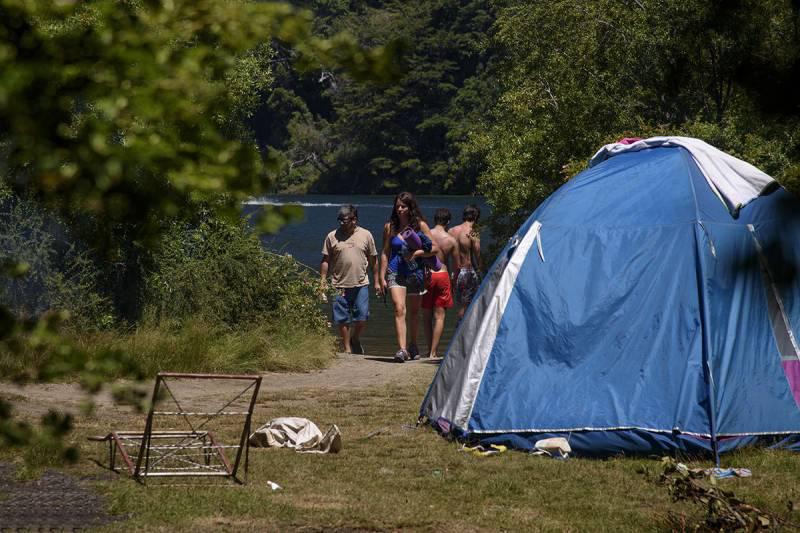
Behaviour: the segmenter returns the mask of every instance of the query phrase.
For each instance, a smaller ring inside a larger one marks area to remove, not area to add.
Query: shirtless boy
[[[451,212],[447,209],[441,208],[436,211],[434,218],[435,225],[431,230],[431,237],[433,242],[438,248],[437,256],[443,266],[437,271],[432,271],[427,291],[423,297],[422,304],[426,336],[429,346],[429,356],[433,358],[438,357],[438,347],[444,327],[446,309],[453,307],[452,292],[449,271],[449,262],[456,250],[457,244],[455,238],[448,234],[447,227],[451,219]]]
[[[458,314],[459,321],[462,318],[466,309],[476,293],[480,283],[478,273],[481,269],[480,258],[480,238],[475,226],[480,216],[480,210],[474,203],[464,207],[462,224],[452,228],[447,232],[455,239],[457,244],[455,256],[458,269],[457,278],[454,271],[456,301],[460,306]]]

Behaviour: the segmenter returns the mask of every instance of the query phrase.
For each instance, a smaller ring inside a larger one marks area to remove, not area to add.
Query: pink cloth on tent
[[[626,137],[618,141],[619,144],[628,145],[632,144],[641,140],[643,140],[642,139],[638,137],[634,137],[630,138]]]
[[[787,377],[791,391],[798,406],[800,406],[800,360],[791,360],[787,361],[782,361],[783,368]]]

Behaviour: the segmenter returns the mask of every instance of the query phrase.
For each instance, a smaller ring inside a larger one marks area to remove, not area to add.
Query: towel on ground
[[[341,433],[338,427],[334,424],[324,435],[313,422],[305,418],[293,417],[279,417],[271,420],[253,432],[249,438],[250,445],[258,447],[287,447],[303,453],[338,453],[342,447]]]

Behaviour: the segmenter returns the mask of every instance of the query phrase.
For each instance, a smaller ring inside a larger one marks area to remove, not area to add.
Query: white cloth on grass
[[[250,445],[257,447],[285,447],[293,449],[299,452],[310,453],[338,453],[342,447],[341,433],[338,427],[334,424],[324,435],[313,422],[305,418],[293,417],[279,417],[271,420],[253,432],[249,438]]]
[[[538,455],[547,455],[553,457],[566,459],[572,451],[568,441],[562,437],[555,437],[551,438],[539,440],[534,445],[535,450],[531,453]]]

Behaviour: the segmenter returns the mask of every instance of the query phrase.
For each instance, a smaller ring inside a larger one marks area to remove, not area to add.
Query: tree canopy
[[[278,149],[285,160],[277,190],[297,192],[390,193],[409,188],[420,193],[468,193],[474,191],[478,171],[462,160],[462,146],[472,125],[489,109],[494,88],[489,72],[491,27],[494,21],[494,9],[485,2],[473,0],[387,0],[364,3],[315,1],[302,3],[318,12],[315,28],[323,34],[345,30],[366,46],[384,45],[391,42],[403,43],[403,74],[397,83],[385,86],[359,84],[337,70],[321,70],[304,76],[291,69],[276,69],[276,88],[260,118],[282,129],[259,132],[260,139]]]
[[[389,193],[407,189],[420,193],[479,193],[485,195],[511,228],[557,186],[578,171],[598,146],[625,136],[647,136],[657,134],[697,136],[759,166],[793,189],[800,173],[797,137],[800,98],[795,88],[800,77],[799,4],[792,0],[703,1],[651,0],[603,0],[596,2],[520,0],[351,1],[307,0],[295,2],[318,13],[313,26],[321,36],[345,29],[365,46],[397,41],[404,42],[404,74],[397,83],[385,86],[361,85],[334,68],[302,73],[280,59],[290,56],[278,46],[274,89],[252,120],[261,147],[270,146],[280,165],[274,190],[288,192]]]
[[[2,171],[16,192],[29,191],[63,211],[79,210],[92,213],[104,220],[135,223],[144,234],[153,229],[162,216],[173,216],[190,204],[213,201],[220,211],[238,212],[240,201],[268,190],[271,182],[267,171],[272,160],[263,158],[241,124],[273,79],[271,39],[276,38],[292,47],[305,64],[315,61],[348,69],[355,78],[392,76],[390,58],[382,49],[364,50],[345,33],[323,38],[312,35],[312,14],[287,5],[255,2],[97,0],[90,2],[44,2],[21,0],[1,0],[0,37],[0,140],[3,144]]]
[[[800,161],[798,92],[793,91],[800,72],[800,48],[798,40],[798,3],[780,0],[728,2],[653,0],[605,1],[579,3],[562,0],[543,2],[527,0],[503,2],[494,28],[501,94],[481,128],[472,130],[469,152],[487,165],[479,178],[479,187],[507,223],[506,229],[497,228],[500,235],[514,227],[560,184],[580,170],[598,147],[626,136],[683,135],[696,136],[758,166],[797,191]]]

